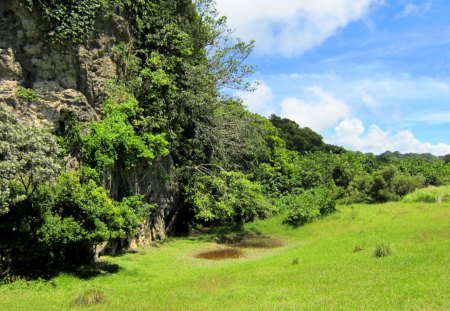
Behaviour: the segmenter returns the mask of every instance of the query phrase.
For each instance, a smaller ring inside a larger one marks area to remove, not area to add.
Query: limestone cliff
[[[94,32],[84,44],[74,44],[68,43],[63,45],[49,44],[41,30],[39,18],[15,0],[1,0],[0,5],[0,104],[13,112],[23,122],[50,128],[55,134],[62,133],[66,125],[66,120],[69,113],[75,113],[82,122],[101,118],[100,104],[108,84],[120,75],[121,67],[115,62],[113,50],[119,43],[131,41],[130,29],[125,19],[112,13],[101,17],[97,20]],[[151,167],[143,165],[131,172],[120,174],[121,178],[116,178],[115,173],[111,173],[111,191],[112,195],[125,185],[132,187],[134,180],[140,180],[138,192],[144,195],[147,201],[158,204],[154,214],[145,221],[138,236],[129,243],[134,244],[142,244],[151,240],[164,238],[166,229],[166,218],[177,203],[178,190],[173,173],[173,164],[170,157],[157,159]],[[36,92],[37,98],[31,101],[26,101],[17,97],[16,92],[19,86],[30,88]]]

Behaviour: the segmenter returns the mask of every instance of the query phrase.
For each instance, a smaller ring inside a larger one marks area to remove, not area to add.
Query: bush
[[[240,172],[230,172],[222,171],[216,174],[204,174],[200,173],[194,174],[185,189],[185,194],[189,203],[191,203],[194,207],[197,219],[209,222],[225,222],[242,223],[253,220],[256,218],[262,218],[273,213],[273,207],[269,200],[265,197],[264,189],[260,183],[249,180],[245,174]]]
[[[377,245],[374,251],[374,256],[377,257],[386,257],[392,255],[392,251],[391,247],[388,243],[384,242],[382,242]]]
[[[136,199],[129,199],[119,202],[112,200],[105,189],[96,185],[92,180],[81,184],[79,176],[73,173],[64,173],[56,179],[56,185],[52,187],[43,185],[39,186],[29,198],[17,204],[6,214],[0,218],[0,250],[3,260],[0,264],[0,274],[21,274],[40,273],[37,269],[42,269],[41,273],[63,264],[78,265],[92,262],[95,254],[95,246],[101,242],[119,238],[123,238],[133,233],[141,219],[136,215],[140,212],[133,209],[140,207]]]
[[[51,134],[44,131],[36,127],[19,124],[15,118],[9,113],[0,108],[0,216],[8,212],[13,205],[27,199],[35,190],[39,184],[45,184],[52,181],[54,177],[58,174],[60,167],[58,157],[60,150],[54,138]]]
[[[298,195],[292,195],[287,197],[285,203],[289,205],[289,214],[284,223],[286,223],[297,226],[305,224],[322,215],[325,215],[335,211],[336,201],[331,191],[325,188],[315,188]]]
[[[19,86],[16,91],[15,94],[16,97],[20,99],[24,100],[28,102],[31,102],[37,99],[37,93],[32,89],[26,88],[22,86]]]
[[[158,155],[168,155],[168,145],[164,133],[156,134],[152,134],[148,132],[138,132],[133,125],[141,112],[137,100],[129,96],[130,97],[119,104],[115,104],[112,98],[105,103],[105,116],[103,120],[92,123],[89,132],[85,137],[81,138],[81,151],[85,163],[95,170],[99,179],[104,173],[116,165],[130,168],[134,166],[141,160],[150,162]]]
[[[424,186],[425,178],[419,175],[420,176],[412,176],[399,174],[395,176],[393,181],[392,183],[393,189],[396,194],[400,196],[403,196],[414,191],[415,190]]]

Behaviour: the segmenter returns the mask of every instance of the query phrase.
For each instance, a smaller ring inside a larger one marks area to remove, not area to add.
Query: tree
[[[218,172],[210,171],[210,175],[200,172],[192,175],[189,185],[185,189],[187,197],[194,208],[197,220],[216,223],[237,223],[239,224],[269,215],[274,211],[273,207],[264,194],[264,188],[260,183],[250,181],[246,175],[241,172],[230,172],[222,171]]]
[[[46,131],[33,126],[29,126],[18,123],[16,119],[8,112],[0,108],[0,215],[7,213],[12,205],[30,197],[39,185],[49,182],[57,175],[60,169],[60,162],[58,158],[60,150],[53,136]]]
[[[217,142],[212,146],[214,154],[214,160],[228,170],[240,170],[248,172],[254,172],[260,163],[269,162],[272,155],[272,151],[270,147],[270,138],[277,135],[276,129],[266,118],[248,111],[242,103],[232,99],[221,101],[221,104],[214,112],[214,128]]]
[[[213,78],[218,89],[227,88],[245,90],[253,90],[253,85],[245,80],[248,76],[254,72],[254,67],[246,64],[245,61],[254,49],[254,40],[247,43],[233,36],[233,31],[227,25],[227,20],[225,16],[221,16],[215,7],[215,0],[194,0],[201,22],[195,36],[198,49],[205,50],[208,59],[207,70]]]
[[[324,144],[321,136],[309,128],[308,127],[302,128],[295,122],[291,120],[286,118],[282,118],[274,114],[272,114],[269,119],[274,126],[278,128],[279,132],[279,136],[286,142],[286,148],[290,150],[296,151],[303,154],[304,153],[315,150],[321,148]]]

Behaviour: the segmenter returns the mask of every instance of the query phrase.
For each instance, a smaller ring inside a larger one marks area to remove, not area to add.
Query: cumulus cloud
[[[342,121],[340,123],[335,129],[335,130],[337,134],[338,132],[339,136],[349,135],[355,135],[357,136],[362,134],[365,130],[364,126],[361,120],[360,120],[356,118],[350,118]]]
[[[355,118],[343,120],[335,129],[335,135],[332,139],[333,143],[343,146],[352,150],[360,150],[366,152],[370,152],[378,154],[388,151],[398,151],[402,153],[431,153],[435,155],[443,155],[450,154],[450,145],[442,143],[434,144],[426,142],[420,142],[411,131],[407,130],[399,131],[395,133],[383,130],[376,125],[371,125],[367,131],[364,127],[362,121]]]
[[[340,120],[349,116],[350,110],[346,103],[336,98],[332,95],[324,91],[319,87],[311,87],[307,90],[310,96],[311,100],[305,100],[293,97],[284,99],[281,103],[281,116],[294,120],[302,127],[309,127],[314,130],[320,132],[336,124]]]
[[[255,81],[258,85],[255,91],[251,92],[238,92],[236,95],[243,100],[244,105],[251,111],[260,114],[264,116],[268,116],[276,112],[275,106],[272,104],[273,99],[273,94],[271,88],[262,81]]]
[[[307,50],[319,45],[329,37],[352,22],[364,18],[374,4],[383,2],[379,0],[323,0],[319,1],[303,0],[286,0],[274,2],[273,0],[217,0],[217,6],[220,12],[228,17],[229,25],[236,30],[238,36],[246,40],[255,39],[257,43],[257,51],[266,54],[278,54],[289,57],[301,54]]]

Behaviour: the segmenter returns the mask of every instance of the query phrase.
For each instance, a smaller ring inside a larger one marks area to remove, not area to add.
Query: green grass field
[[[450,310],[450,203],[391,203],[379,205],[358,205],[342,207],[334,214],[310,224],[295,229],[281,224],[281,217],[246,225],[245,230],[251,233],[260,233],[277,238],[284,245],[276,248],[242,248],[244,257],[219,261],[200,259],[193,257],[203,250],[226,247],[208,241],[214,235],[202,235],[190,238],[171,240],[165,243],[140,249],[136,252],[117,257],[106,258],[109,272],[105,272],[98,276],[85,279],[69,275],[60,275],[49,281],[18,282],[0,286],[0,310],[75,310],[79,309],[100,310]],[[386,257],[374,257],[374,250],[381,242],[390,247],[392,254]]]

